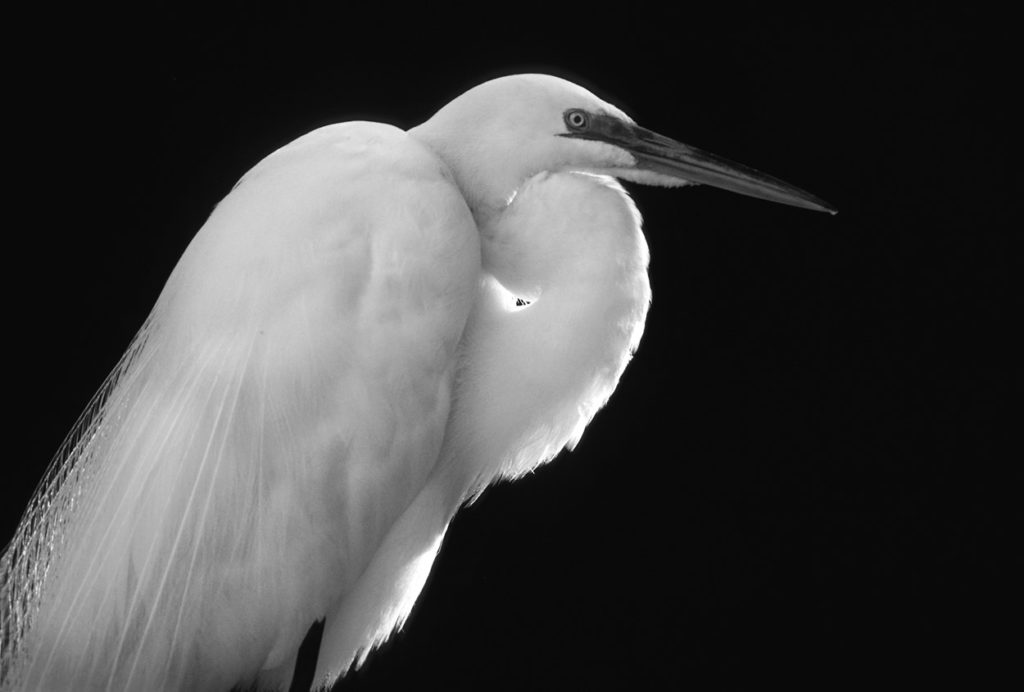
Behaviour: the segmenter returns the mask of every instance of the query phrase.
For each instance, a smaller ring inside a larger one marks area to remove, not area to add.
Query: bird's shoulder
[[[416,244],[425,238],[446,257],[461,252],[473,257],[478,235],[473,217],[447,165],[431,150],[395,126],[366,122],[348,122],[321,127],[278,149],[253,167],[217,207],[206,226],[218,234],[245,234],[248,246],[266,255],[281,256],[277,251],[311,245],[320,248],[337,246],[372,233],[379,242],[394,237],[396,242]]]
[[[443,160],[399,128],[377,123],[353,122],[323,126],[278,149],[253,167],[215,209],[181,261],[170,283],[206,307],[199,314],[214,311],[217,322],[244,312],[236,302],[279,303],[301,285],[304,297],[317,285],[336,296],[351,310],[361,310],[376,285],[396,277],[425,296],[448,296],[454,291],[470,294],[480,267],[479,237],[473,217]],[[245,291],[223,292],[225,282],[249,288]]]
[[[385,176],[397,180],[408,179],[423,183],[433,182],[455,188],[454,178],[447,166],[433,151],[397,127],[381,123],[357,121],[328,125],[315,129],[280,148],[261,161],[239,182],[239,186],[255,181],[264,176],[310,173],[327,174],[337,178],[349,178],[349,185],[358,186],[361,179],[367,176]]]

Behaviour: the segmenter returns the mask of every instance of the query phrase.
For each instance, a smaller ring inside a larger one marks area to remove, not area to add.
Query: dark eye
[[[564,116],[565,122],[570,129],[575,130],[581,130],[587,127],[589,120],[588,114],[584,111],[575,109],[566,112]]]

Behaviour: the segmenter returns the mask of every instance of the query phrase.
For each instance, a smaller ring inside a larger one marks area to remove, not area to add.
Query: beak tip
[[[808,193],[803,192],[805,204],[798,205],[803,206],[808,209],[815,211],[823,212],[833,216],[838,215],[838,209],[833,205],[823,200]]]

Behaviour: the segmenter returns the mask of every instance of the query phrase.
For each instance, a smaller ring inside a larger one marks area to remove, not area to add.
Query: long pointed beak
[[[637,126],[625,123],[611,116],[602,114],[592,118],[588,131],[567,135],[607,142],[623,148],[635,156],[638,169],[646,170],[695,183],[708,185],[744,195],[798,207],[835,214],[836,208],[810,193],[769,175]]]

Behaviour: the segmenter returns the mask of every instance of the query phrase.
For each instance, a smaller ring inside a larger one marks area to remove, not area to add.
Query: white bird
[[[596,412],[608,400],[641,337],[651,295],[639,212],[615,178],[670,187],[698,182],[804,208],[832,211],[826,203],[781,181],[640,128],[625,113],[571,82],[545,75],[515,75],[475,86],[408,133],[384,123],[351,122],[322,127],[273,152],[244,176],[201,228],[174,269],[148,319],[53,461],[0,563],[0,685],[5,690],[226,690],[235,685],[286,689],[303,636],[314,621],[325,618],[315,683],[327,686],[403,623],[419,593],[454,512],[497,479],[518,477],[574,445]]]

